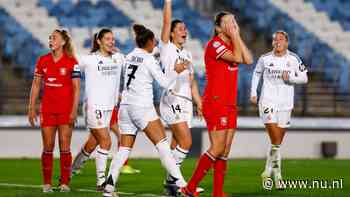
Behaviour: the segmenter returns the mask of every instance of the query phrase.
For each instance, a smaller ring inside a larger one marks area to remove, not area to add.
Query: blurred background
[[[301,158],[317,158],[325,156],[323,151],[332,150],[332,157],[350,158],[350,71],[350,1],[346,0],[173,0],[173,18],[184,19],[190,35],[185,47],[193,53],[196,76],[202,92],[205,84],[203,53],[206,43],[212,35],[213,17],[217,11],[224,10],[234,13],[240,24],[242,37],[254,54],[255,61],[254,65],[239,65],[239,109],[238,130],[237,143],[232,153],[233,156],[243,157],[264,158],[268,140],[261,122],[257,115],[257,109],[249,103],[250,81],[257,58],[271,50],[271,36],[274,31],[282,29],[289,33],[291,50],[299,55],[307,66],[309,71],[309,84],[296,87],[294,116],[291,129],[285,142],[286,157]],[[125,54],[131,51],[134,45],[131,27],[133,23],[141,23],[153,30],[159,39],[161,29],[163,0],[0,0],[0,116],[0,142],[3,147],[11,147],[0,156],[5,157],[25,156],[32,157],[40,156],[40,133],[38,129],[32,132],[27,131],[26,110],[35,63],[38,57],[48,52],[48,36],[56,28],[64,28],[69,30],[74,42],[78,56],[89,52],[92,35],[103,27],[111,28],[115,33],[118,48]],[[200,139],[193,143],[197,154],[208,145],[205,132],[194,132],[194,139]],[[73,138],[73,152],[78,150],[87,133],[77,132]],[[18,150],[14,143],[17,139],[29,147],[35,144],[35,149]],[[205,131],[205,123],[197,120],[194,127]],[[134,156],[143,156],[145,148],[141,148]],[[11,128],[20,128],[20,132],[12,132]],[[156,95],[160,96],[160,88],[155,88]],[[248,149],[246,141],[252,142]],[[32,140],[39,141],[34,144]]]
[[[189,31],[190,37],[187,42],[186,46],[193,54],[196,73],[202,91],[205,83],[203,59],[203,49],[211,36],[213,27],[213,17],[218,10],[225,10],[233,12],[238,19],[241,26],[241,34],[254,55],[255,61],[261,55],[271,50],[271,33],[282,28],[290,34],[290,49],[299,55],[308,67],[310,79],[308,85],[296,87],[296,107],[294,114],[298,116],[350,116],[350,42],[350,1],[342,0],[194,0],[173,0],[173,17],[184,20]],[[56,28],[64,28],[69,30],[73,38],[78,55],[88,53],[90,48],[92,35],[102,27],[110,27],[115,33],[118,47],[125,54],[131,51],[134,45],[131,27],[133,23],[141,23],[152,29],[159,37],[162,20],[162,0],[26,0],[0,0],[0,113],[4,115],[21,115],[26,114],[26,107],[35,63],[37,58],[48,51],[48,35]],[[239,109],[242,116],[256,115],[256,109],[249,104],[249,91],[252,72],[255,65],[240,65],[239,76]]]

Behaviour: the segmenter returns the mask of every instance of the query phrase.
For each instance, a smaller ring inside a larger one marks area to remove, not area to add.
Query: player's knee
[[[181,148],[187,150],[189,150],[191,148],[192,144],[192,140],[190,139],[185,139],[180,141],[179,140],[178,144],[180,147]]]
[[[225,150],[225,147],[223,146],[211,146],[211,148],[209,150],[210,154],[213,154],[211,155],[217,158],[223,155]]]
[[[103,138],[105,139],[100,142],[100,147],[103,149],[109,150],[111,146],[111,139],[109,138]]]

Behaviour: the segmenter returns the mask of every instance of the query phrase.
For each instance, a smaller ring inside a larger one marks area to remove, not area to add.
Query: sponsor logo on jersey
[[[44,68],[43,71],[45,74],[47,72],[47,68]]]
[[[67,72],[66,68],[62,67],[64,68],[60,68],[60,70],[59,70],[61,75],[66,75],[67,73]]]
[[[55,78],[48,78],[48,81],[51,82],[55,81],[57,79]]]
[[[274,65],[275,64],[271,63],[270,62],[269,67],[273,67]]]
[[[223,126],[227,126],[228,122],[227,117],[221,117],[220,120],[220,124]]]

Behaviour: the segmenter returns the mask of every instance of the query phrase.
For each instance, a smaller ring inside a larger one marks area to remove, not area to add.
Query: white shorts
[[[120,105],[119,111],[118,122],[121,134],[128,135],[137,135],[137,131],[140,130],[144,130],[147,126],[150,121],[153,121],[159,119],[159,117],[156,112],[154,107],[143,107],[131,105]]]
[[[191,122],[193,115],[193,105],[191,101],[181,98],[176,98],[176,99],[169,104],[169,103],[164,101],[164,99],[161,99],[160,106],[160,113],[161,117],[164,121],[166,124],[170,125],[182,122],[187,122],[189,128],[191,128]]]
[[[290,127],[291,113],[292,110],[278,110],[273,107],[265,105],[264,106],[260,104],[259,105],[259,114],[264,124],[273,123],[277,123],[278,127],[282,128],[286,128]]]
[[[110,110],[101,109],[95,106],[89,106],[86,104],[83,105],[83,106],[85,113],[84,112],[85,120],[85,121],[87,128],[94,129],[105,128],[109,128],[112,114],[112,109]]]

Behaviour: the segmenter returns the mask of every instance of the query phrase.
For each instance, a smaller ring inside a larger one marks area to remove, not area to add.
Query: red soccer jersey
[[[205,52],[205,60],[206,74],[207,84],[205,88],[203,99],[204,102],[218,102],[224,105],[237,105],[237,92],[238,64],[226,61],[220,58],[227,50],[234,51],[232,44],[227,44],[221,39],[216,35],[212,40],[209,41],[206,47]]]
[[[38,61],[35,69],[34,76],[43,78],[43,85],[44,85],[42,98],[41,101],[41,113],[70,113],[72,109],[73,97],[72,78],[80,78],[80,71],[76,59],[68,56],[69,55],[65,54],[56,62],[54,62],[52,54],[48,52],[48,54],[41,56]]]

